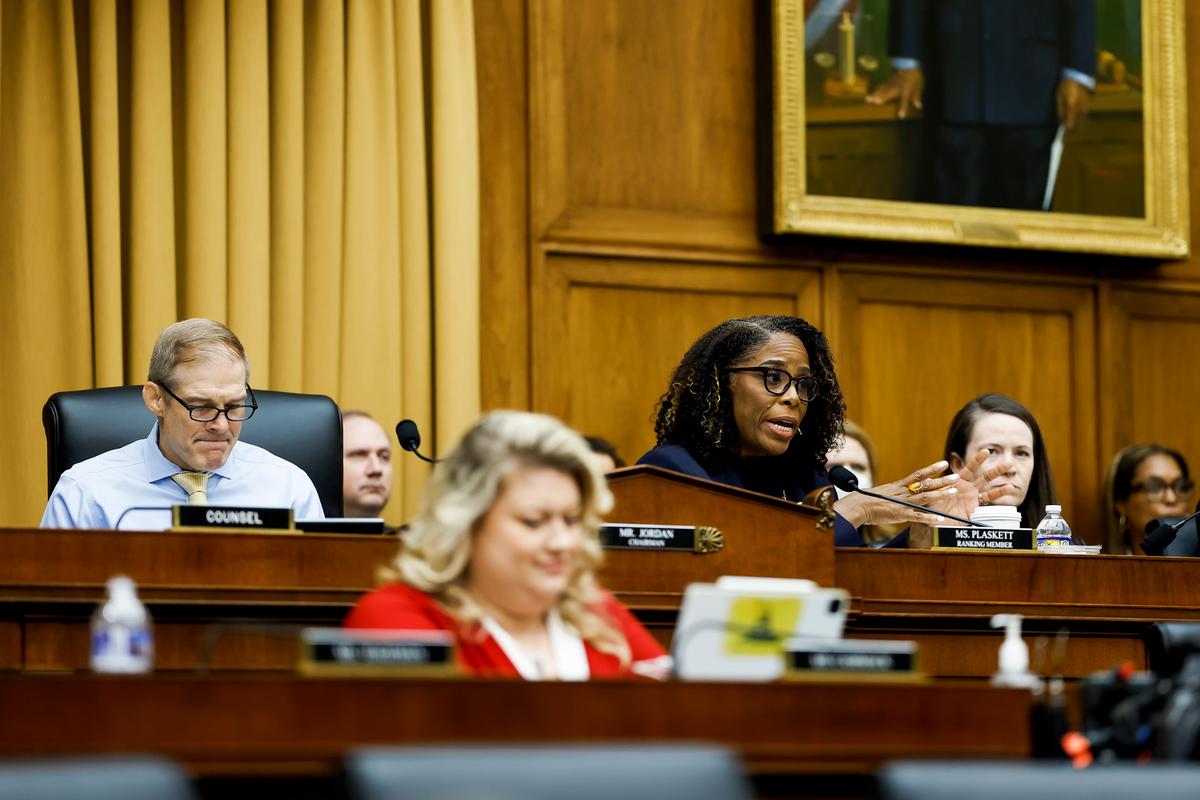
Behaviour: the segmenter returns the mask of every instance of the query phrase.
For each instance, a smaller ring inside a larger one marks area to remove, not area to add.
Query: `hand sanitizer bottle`
[[[140,674],[151,672],[153,665],[153,641],[148,613],[138,597],[135,583],[126,576],[115,576],[107,582],[108,598],[94,613],[91,625],[91,668],[95,673]]]
[[[1036,686],[1039,682],[1037,677],[1028,670],[1029,662],[1028,648],[1021,636],[1022,616],[1014,614],[1000,614],[992,616],[991,627],[1005,627],[1005,639],[1000,648],[998,670],[991,679],[991,685],[1023,688]]]

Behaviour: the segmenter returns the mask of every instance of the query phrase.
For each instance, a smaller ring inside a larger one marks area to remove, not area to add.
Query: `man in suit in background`
[[[62,474],[45,508],[41,528],[116,528],[125,513],[143,507],[162,509],[184,503],[250,507],[291,507],[297,519],[324,519],[322,506],[311,479],[300,468],[254,445],[239,441],[242,426],[259,407],[248,384],[249,367],[243,344],[226,325],[207,319],[188,319],[165,328],[155,344],[141,397],[156,420],[146,438],[76,464]],[[167,528],[170,517],[162,511],[130,513],[123,527],[146,530]],[[95,424],[102,427],[106,420],[96,419]]]
[[[1028,209],[1042,209],[1049,171],[1050,151],[1060,123],[1068,132],[1075,130],[1087,112],[1089,93],[1095,87],[1096,43],[1096,0],[892,0],[889,47],[894,75],[866,98],[869,104],[898,103],[898,117],[905,118],[920,108],[926,121],[924,182],[917,200],[951,204]]]
[[[381,425],[363,411],[348,411],[343,414],[343,495],[344,513],[346,517],[381,517],[392,491],[392,450],[389,437]]]

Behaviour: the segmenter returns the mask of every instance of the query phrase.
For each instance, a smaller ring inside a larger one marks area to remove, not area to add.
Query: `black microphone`
[[[402,449],[411,452],[419,458],[429,463],[438,463],[438,459],[429,458],[423,455],[418,451],[421,441],[420,434],[416,423],[410,419],[404,419],[397,424],[396,429],[397,438]]]
[[[1141,546],[1146,555],[1155,556],[1161,556],[1169,545],[1173,543],[1178,533],[1186,524],[1200,515],[1200,510],[1174,523],[1161,522],[1157,519],[1151,520],[1146,526]]]
[[[134,511],[172,511],[173,506],[157,505],[152,506],[132,506],[125,509],[118,517],[116,522],[113,526],[112,530],[120,530],[120,525],[127,514]]]
[[[846,492],[856,492],[928,513],[951,519],[971,527],[988,527],[967,519],[899,499],[876,493],[859,487],[857,478],[850,470],[843,466],[837,465],[828,470],[828,478],[835,487]]]

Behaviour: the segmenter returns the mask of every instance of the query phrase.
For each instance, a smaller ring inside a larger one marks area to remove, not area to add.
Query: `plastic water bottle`
[[[126,576],[115,576],[107,582],[108,598],[93,614],[91,625],[91,669],[97,673],[139,674],[151,672],[153,665],[153,639],[148,613],[138,597],[135,583]]]
[[[1036,527],[1036,545],[1038,550],[1042,550],[1072,544],[1073,538],[1071,530],[1061,515],[1061,505],[1052,504],[1046,506],[1046,515]]]

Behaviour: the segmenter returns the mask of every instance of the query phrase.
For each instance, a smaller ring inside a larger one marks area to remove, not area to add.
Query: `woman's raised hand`
[[[1014,464],[1008,459],[990,465],[986,463],[991,455],[987,449],[981,449],[956,472],[952,472],[940,480],[945,481],[942,486],[955,489],[953,493],[941,492],[924,501],[915,497],[911,501],[954,516],[969,518],[979,505],[990,504],[1014,491],[1013,487],[1007,484],[989,489],[985,488],[994,479],[1012,470]],[[919,496],[925,493],[919,485],[913,494]]]
[[[948,467],[948,462],[941,460],[916,471],[900,480],[875,486],[870,490],[874,493],[928,507],[932,510],[946,510],[959,491],[959,476],[952,473],[946,476],[941,475]],[[857,527],[867,524],[914,523],[929,525],[939,525],[945,520],[940,515],[924,512],[884,500],[857,493],[852,493],[841,499],[834,506],[837,512]]]

